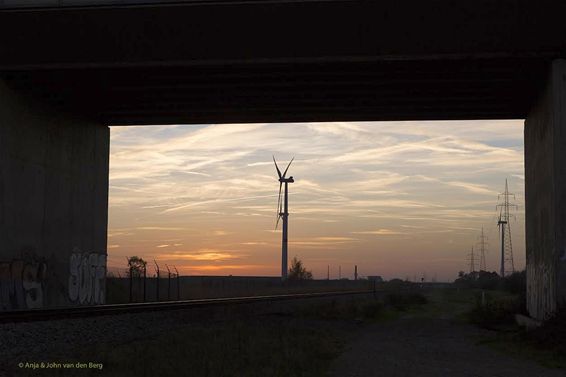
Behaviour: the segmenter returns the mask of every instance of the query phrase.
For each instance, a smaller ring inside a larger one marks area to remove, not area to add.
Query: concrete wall
[[[102,303],[105,298],[109,146],[109,131],[108,127],[52,112],[41,105],[22,99],[0,80],[0,310],[48,307],[81,303]]]
[[[527,307],[531,316],[541,320],[550,317],[566,300],[566,60],[556,60],[550,67],[547,80],[536,105],[531,111],[525,123],[525,175],[526,221],[527,283]]]

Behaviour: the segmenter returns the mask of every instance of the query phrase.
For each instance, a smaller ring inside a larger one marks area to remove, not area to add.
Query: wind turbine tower
[[[496,208],[500,210],[498,225],[500,233],[501,243],[500,277],[504,277],[506,273],[514,273],[514,265],[511,234],[510,219],[513,215],[510,215],[510,208],[517,209],[517,205],[511,204],[509,200],[511,196],[515,199],[515,195],[508,192],[508,183],[506,178],[505,185],[505,192],[499,195],[499,199],[503,198],[503,202],[497,205]]]
[[[274,157],[273,158],[280,182],[278,199],[276,229],[281,218],[283,224],[282,235],[282,253],[281,276],[282,280],[286,280],[288,275],[288,218],[289,214],[288,209],[288,183],[294,183],[294,179],[291,175],[288,179],[286,175],[289,168],[295,157],[293,157],[282,174]],[[283,184],[284,186],[284,198],[281,197]]]

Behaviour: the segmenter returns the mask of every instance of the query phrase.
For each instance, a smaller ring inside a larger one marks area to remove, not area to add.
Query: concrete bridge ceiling
[[[547,0],[439,0],[336,1],[210,1],[167,5],[125,6],[53,9],[0,10],[0,74],[14,89],[56,106],[110,124],[142,124],[300,121],[524,118],[536,97],[548,64],[552,59],[566,57],[566,2]]]

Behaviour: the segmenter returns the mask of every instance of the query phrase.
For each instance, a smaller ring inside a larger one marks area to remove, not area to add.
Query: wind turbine
[[[280,181],[277,209],[277,219],[275,228],[277,229],[280,218],[283,220],[282,239],[282,255],[281,276],[283,280],[287,279],[288,273],[287,265],[288,261],[287,251],[288,247],[288,218],[289,214],[288,209],[288,183],[294,183],[293,177],[286,178],[286,174],[290,166],[294,159],[294,156],[282,174],[273,155],[273,159],[278,175]],[[282,187],[284,183],[284,200],[282,201],[281,199]]]

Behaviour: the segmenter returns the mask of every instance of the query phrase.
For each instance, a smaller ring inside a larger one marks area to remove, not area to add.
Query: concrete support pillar
[[[547,80],[535,106],[531,110],[525,123],[524,135],[525,147],[526,242],[527,264],[527,308],[532,317],[542,320],[547,318],[566,302],[566,60],[557,60],[552,63],[548,73]]]
[[[0,310],[19,309],[103,303],[105,298],[109,148],[109,127],[54,112],[45,106],[21,97],[0,81]]]

